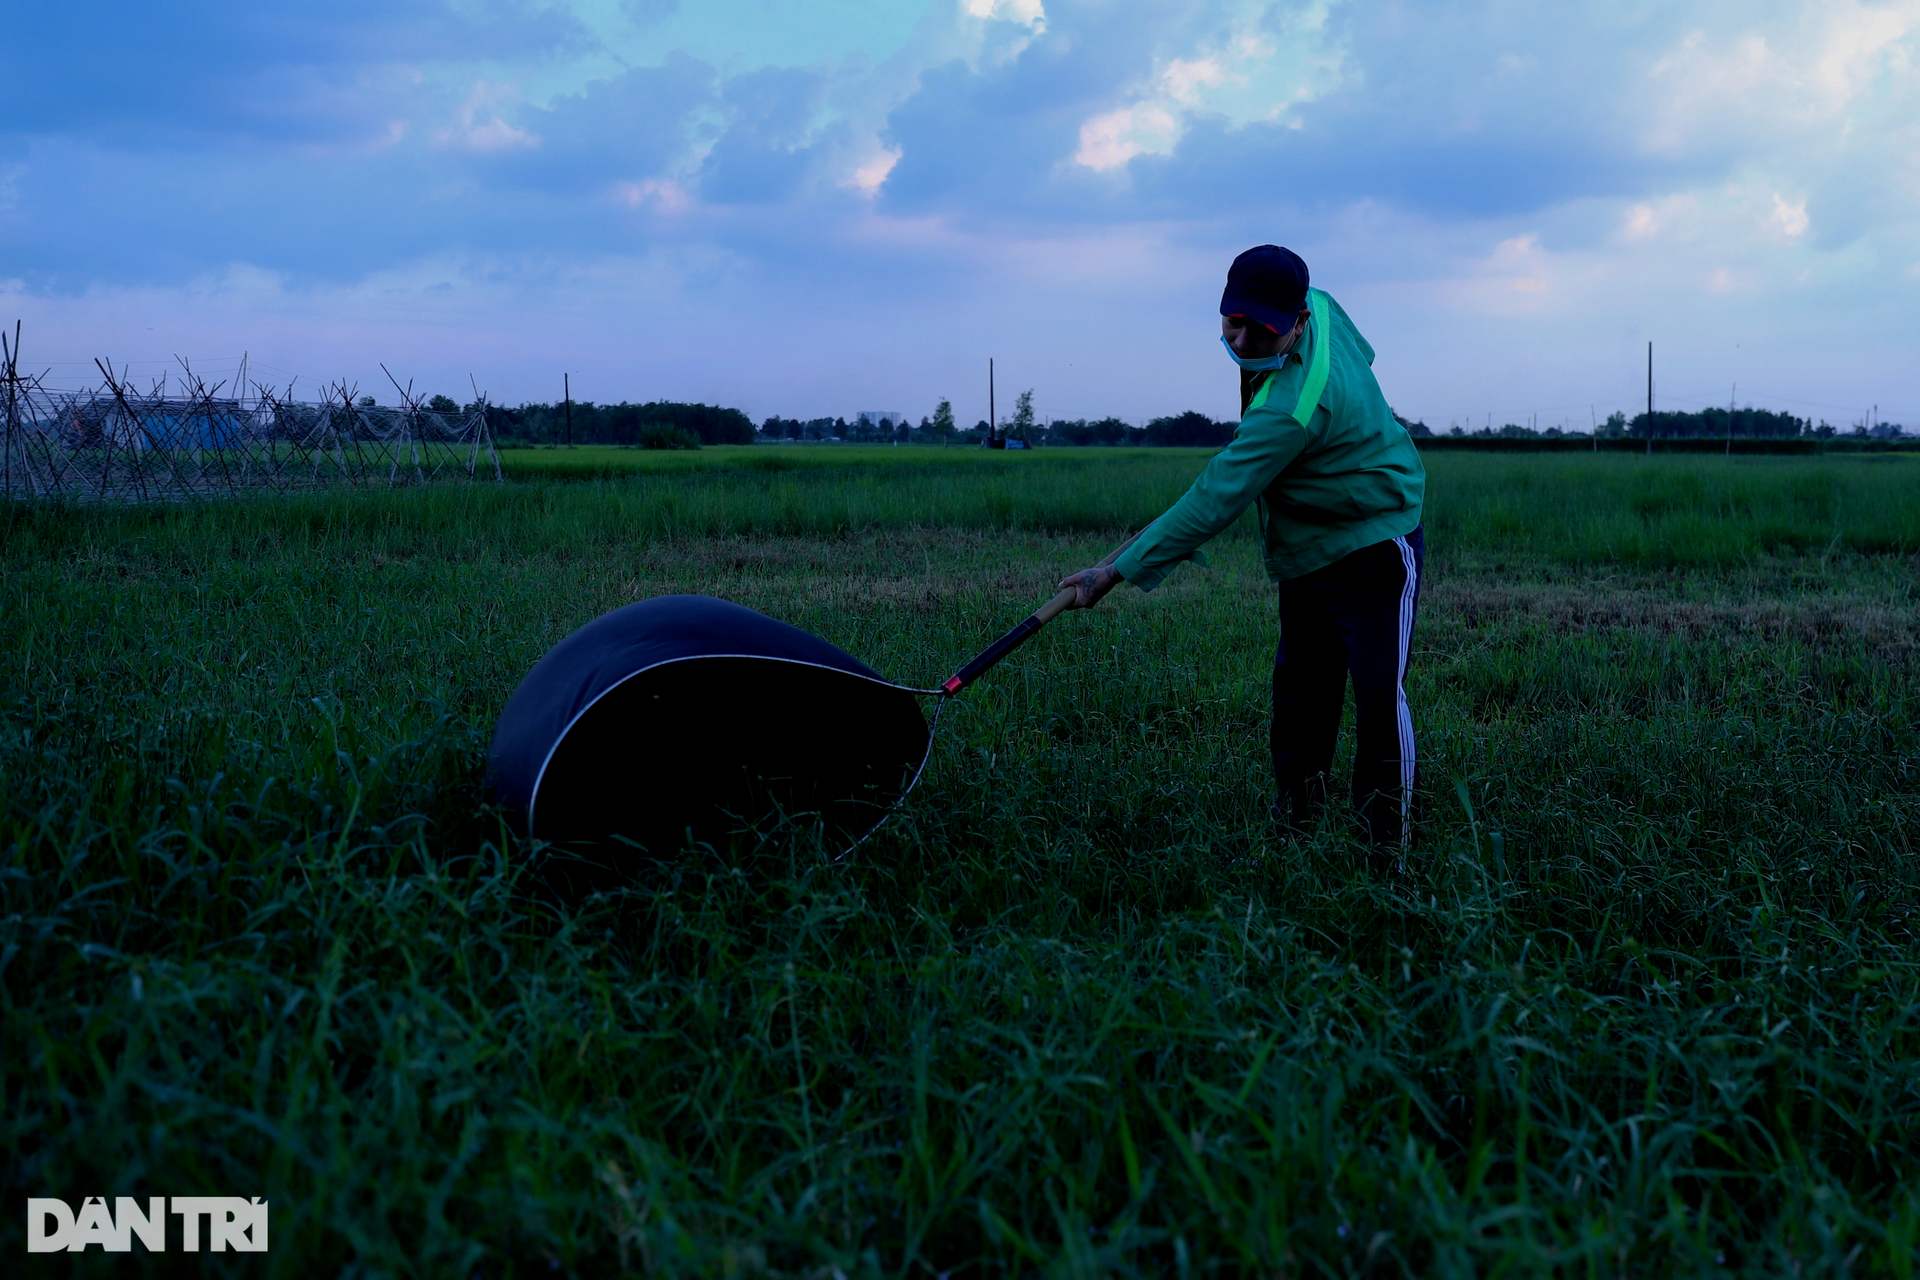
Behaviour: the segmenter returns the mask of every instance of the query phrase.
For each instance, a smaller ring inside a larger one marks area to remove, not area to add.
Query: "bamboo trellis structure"
[[[180,374],[158,379],[143,392],[108,363],[95,361],[103,382],[83,389],[57,389],[19,368],[19,325],[10,341],[0,332],[0,500],[126,501],[141,502],[344,487],[395,487],[444,481],[501,480],[501,466],[487,425],[485,397],[456,412],[439,412],[396,382],[401,404],[387,408],[363,401],[345,382],[332,384],[311,402],[247,379],[244,363],[231,391],[225,382],[207,383],[183,359]]]

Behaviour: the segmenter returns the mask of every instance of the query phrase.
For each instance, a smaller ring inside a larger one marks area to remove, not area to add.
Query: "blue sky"
[[[0,57],[0,318],[25,321],[27,363],[76,381],[99,355],[158,372],[175,353],[223,369],[244,349],[267,378],[349,379],[390,398],[378,361],[422,387],[465,395],[470,376],[499,400],[557,397],[563,371],[583,399],[697,399],[797,417],[895,407],[919,417],[948,395],[965,421],[984,416],[986,357],[997,358],[1004,395],[1032,386],[1042,415],[1145,417],[1192,408],[1230,417],[1236,380],[1216,341],[1219,284],[1234,253],[1262,241],[1292,246],[1369,335],[1390,401],[1431,423],[1585,422],[1644,402],[1645,343],[1652,341],[1663,408],[1740,400],[1848,424],[1870,411],[1920,430],[1920,3],[1296,3],[1063,0],[607,0],[573,5],[503,0],[333,0],[329,3],[113,5],[77,0],[16,12]]]

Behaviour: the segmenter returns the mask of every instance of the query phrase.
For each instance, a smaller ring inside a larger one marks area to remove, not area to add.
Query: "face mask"
[[[1273,356],[1259,359],[1242,357],[1235,351],[1224,335],[1219,339],[1230,358],[1243,370],[1260,371],[1279,369],[1285,364],[1292,344],[1289,344],[1289,350],[1284,350]]]

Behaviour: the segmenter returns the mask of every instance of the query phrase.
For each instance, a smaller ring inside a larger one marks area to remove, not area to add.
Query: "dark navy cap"
[[[1244,316],[1284,334],[1292,329],[1299,313],[1307,308],[1308,267],[1299,256],[1288,249],[1269,244],[1244,251],[1230,266],[1219,312],[1224,316]]]

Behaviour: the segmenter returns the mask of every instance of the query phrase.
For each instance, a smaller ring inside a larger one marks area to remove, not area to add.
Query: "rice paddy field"
[[[667,455],[608,449],[506,451],[507,484],[167,506],[0,508],[0,1137],[6,1192],[0,1255],[47,1273],[413,1276],[687,1275],[1912,1276],[1920,1221],[1920,458],[1431,454],[1427,570],[1410,681],[1429,815],[1408,876],[1374,876],[1341,822],[1287,845],[1267,823],[1266,706],[1276,613],[1248,519],[1163,587],[1063,617],[946,710],[929,771],[898,817],[848,861],[804,837],[664,857],[622,891],[563,908],[533,892],[537,853],[485,799],[482,766],[494,719],[521,676],[562,635],[610,608],[668,591],[721,595],[818,633],[903,683],[933,684],[1179,494],[1203,452],[754,447]],[[25,1196],[264,1195],[273,1206],[269,1254],[25,1255]]]

